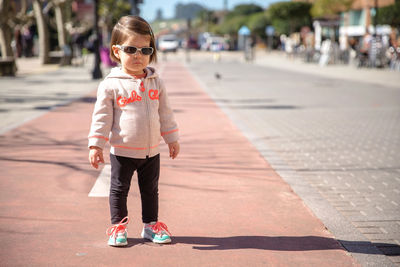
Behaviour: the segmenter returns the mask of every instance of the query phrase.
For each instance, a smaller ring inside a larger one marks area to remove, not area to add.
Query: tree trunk
[[[11,45],[11,28],[7,25],[2,24],[0,30],[0,40],[1,52],[2,58],[7,58],[14,57],[13,51]]]
[[[46,64],[50,63],[49,50],[49,36],[48,29],[43,16],[42,9],[42,5],[40,1],[41,0],[33,0],[33,7],[37,25],[39,36],[39,56],[42,64]]]
[[[10,1],[8,0],[0,0],[0,40],[1,52],[2,58],[7,58],[14,57],[13,51],[11,46],[12,32],[12,31],[8,23],[9,18],[13,15],[12,14],[10,8]]]
[[[57,27],[58,37],[58,41],[60,49],[62,50],[63,48],[67,43],[66,39],[65,22],[64,11],[63,13],[64,5],[65,3],[60,1],[55,3],[55,14]]]

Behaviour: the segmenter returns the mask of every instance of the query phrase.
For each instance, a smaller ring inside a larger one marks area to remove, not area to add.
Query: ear
[[[116,58],[119,59],[120,59],[119,55],[119,51],[121,51],[114,45],[113,44],[112,49],[113,53]]]

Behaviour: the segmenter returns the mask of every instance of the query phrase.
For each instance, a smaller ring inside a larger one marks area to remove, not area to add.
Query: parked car
[[[163,35],[158,38],[158,50],[164,52],[176,52],[179,46],[179,42],[177,37],[175,36],[177,35]]]
[[[197,40],[192,37],[191,37],[188,39],[184,40],[183,44],[183,48],[196,49],[196,50],[199,49],[199,44],[198,46]]]
[[[225,42],[224,38],[220,37],[211,37],[210,44],[210,51],[218,51],[227,50],[228,48],[226,43]]]
[[[210,36],[205,40],[207,41],[203,43],[201,47],[202,50],[217,51],[228,50],[229,48],[228,44],[226,43],[224,38],[219,36]]]

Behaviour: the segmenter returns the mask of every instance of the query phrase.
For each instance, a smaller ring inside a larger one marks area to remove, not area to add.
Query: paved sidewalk
[[[91,94],[79,100],[57,108],[0,136],[1,151],[0,156],[0,228],[0,261],[2,266],[44,266],[103,266],[132,264],[140,266],[358,266],[354,259],[347,253],[283,180],[276,173],[244,136],[238,130],[203,90],[182,64],[168,61],[160,66],[181,131],[181,155],[175,160],[168,159],[165,144],[162,153],[162,170],[160,184],[160,219],[167,223],[174,237],[172,245],[160,246],[145,242],[139,237],[141,228],[139,195],[136,184],[132,185],[129,200],[129,210],[131,218],[129,229],[129,247],[125,249],[111,248],[106,245],[105,229],[108,225],[108,199],[87,197],[100,171],[91,169],[87,161],[86,139],[95,97],[95,87]]]
[[[17,63],[19,69],[16,77],[0,77],[0,135],[26,122],[44,114],[60,106],[66,105],[71,102],[84,96],[97,87],[98,81],[91,80],[91,60],[87,61],[85,66],[78,67],[76,66],[60,67],[57,65],[41,65],[38,58],[18,58]]]
[[[283,52],[279,51],[268,52],[263,49],[257,49],[255,55],[255,60],[247,63],[262,66],[269,67],[288,72],[292,72],[316,75],[335,79],[370,83],[375,84],[378,86],[390,86],[400,89],[400,72],[392,71],[388,69],[366,68],[357,68],[352,65],[345,65],[341,64],[329,65],[322,67],[315,63],[305,63],[300,57],[290,58]],[[233,63],[238,62],[245,62],[243,51],[223,51],[220,55],[221,62],[229,62]],[[190,58],[202,61],[212,62],[214,54],[210,52],[190,51]],[[179,58],[183,61],[186,60],[186,54],[182,52],[176,56],[169,56],[169,58]]]
[[[398,203],[399,199],[399,173],[397,156],[399,120],[398,100],[400,91],[396,88],[388,86],[378,86],[365,82],[347,81],[325,77],[317,74],[308,74],[290,70],[259,66],[236,61],[223,57],[219,63],[211,64],[202,58],[187,64],[209,94],[233,122],[260,152],[274,169],[292,188],[323,223],[338,239],[349,240],[360,249],[351,248],[347,242],[342,243],[360,263],[366,266],[399,266],[399,221]],[[220,79],[215,78],[215,73],[219,73]]]
[[[41,64],[40,59],[39,57],[35,57],[27,58],[23,57],[21,58],[17,58],[16,63],[17,67],[17,71],[16,76],[19,77],[44,73],[47,73],[55,71],[61,68],[59,64],[47,64],[45,65]]]
[[[301,58],[290,58],[285,53],[277,51],[271,52],[266,52],[265,50],[257,51],[254,63],[259,65],[283,69],[287,71],[293,71],[308,74],[314,74],[335,79],[372,83],[378,86],[391,86],[400,89],[400,72],[392,71],[386,68],[385,69],[371,68],[357,68],[353,65],[333,64],[335,65],[320,66],[315,63],[307,63]]]

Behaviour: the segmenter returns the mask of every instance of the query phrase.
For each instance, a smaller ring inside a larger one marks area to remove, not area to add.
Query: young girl
[[[89,137],[89,159],[92,166],[97,169],[100,162],[104,163],[103,154],[103,148],[106,142],[110,140],[111,148],[110,154],[111,168],[111,184],[109,200],[112,226],[106,230],[109,236],[108,245],[113,246],[127,246],[127,232],[126,227],[129,221],[127,207],[127,198],[133,173],[137,170],[142,207],[142,220],[144,224],[141,236],[156,243],[168,243],[172,241],[166,224],[158,221],[158,185],[160,164],[159,143],[162,136],[169,147],[170,156],[173,160],[179,154],[178,128],[168,101],[167,93],[163,83],[154,69],[147,65],[152,62],[156,62],[157,56],[154,36],[150,26],[143,18],[136,16],[123,16],[112,30],[110,57],[122,66],[113,68],[108,76],[99,85]]]

